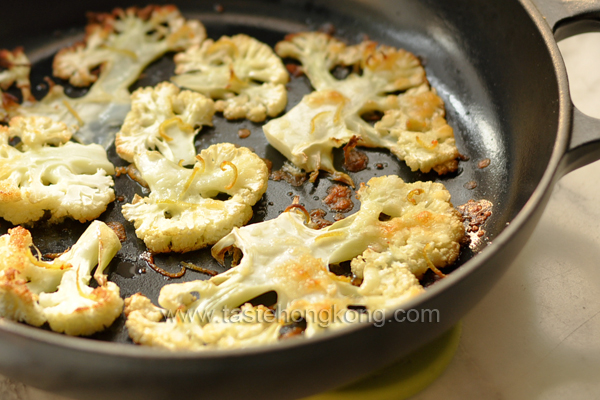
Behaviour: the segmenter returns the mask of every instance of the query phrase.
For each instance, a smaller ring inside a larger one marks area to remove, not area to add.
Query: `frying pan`
[[[325,1],[289,0],[221,1],[224,12],[215,12],[214,3],[183,0],[177,4],[188,17],[201,19],[211,37],[245,32],[273,46],[284,34],[334,24],[337,36],[354,43],[366,35],[380,42],[408,49],[422,58],[430,81],[446,103],[448,122],[455,128],[459,150],[472,161],[461,162],[458,173],[445,177],[415,173],[384,151],[368,150],[371,169],[352,175],[357,183],[374,175],[397,174],[407,181],[432,180],[443,182],[452,193],[454,205],[472,199],[489,199],[494,205],[493,214],[486,224],[487,238],[478,248],[464,249],[455,270],[403,309],[439,310],[439,321],[389,322],[380,327],[360,325],[309,340],[281,342],[272,346],[229,351],[169,352],[130,345],[121,319],[106,332],[87,339],[69,337],[0,319],[0,373],[33,386],[74,398],[94,399],[241,398],[281,399],[301,397],[340,386],[386,365],[440,335],[470,310],[502,275],[523,246],[539,218],[554,184],[561,176],[600,157],[600,121],[580,113],[570,102],[566,73],[555,40],[600,27],[600,4],[586,1],[505,0],[501,1],[461,0],[331,0]],[[0,16],[0,40],[3,48],[23,45],[34,64],[32,79],[34,88],[50,70],[52,53],[81,36],[86,11],[110,11],[114,6],[129,6],[128,1],[65,1],[35,1],[6,3]],[[165,278],[150,271],[141,274],[142,264],[137,257],[144,245],[134,237],[132,227],[126,224],[129,240],[112,264],[110,278],[120,285],[124,297],[140,290],[155,300]],[[290,195],[299,195],[309,208],[322,207],[320,200],[331,183],[323,176],[316,184],[293,188],[282,182],[269,182],[269,191],[255,208],[254,222],[276,217],[291,201]],[[220,141],[236,140],[239,127],[251,129],[251,137],[240,142],[273,161],[275,169],[283,163],[281,156],[264,142],[260,126],[244,121],[230,123],[216,117],[215,127],[200,133],[196,143],[199,149]],[[86,227],[76,222],[50,227],[40,225],[31,232],[42,251],[65,250]],[[152,65],[135,87],[149,85],[168,78],[173,64],[167,57]],[[182,260],[204,263],[212,262],[205,251],[179,257],[167,255],[158,261],[168,268]],[[142,189],[123,177],[116,179],[116,192],[129,200]],[[289,104],[294,105],[310,88],[304,77],[291,82]],[[121,221],[119,201],[101,217],[107,221]],[[487,169],[477,169],[477,161],[488,157],[492,162]],[[189,270],[183,280],[207,278]],[[111,148],[108,153],[115,165],[124,165]],[[475,179],[478,187],[468,191],[462,185]],[[387,166],[381,172],[372,167],[380,162]],[[42,95],[45,88],[39,87],[36,95]],[[81,93],[70,88],[73,97]],[[385,316],[394,319],[392,310]]]

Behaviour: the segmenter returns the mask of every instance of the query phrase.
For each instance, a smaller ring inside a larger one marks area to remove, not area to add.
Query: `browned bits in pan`
[[[239,138],[245,139],[251,135],[251,131],[249,129],[243,128],[238,130],[238,134]]]
[[[492,161],[488,158],[487,158],[478,162],[477,166],[479,169],[483,169],[489,166],[491,162]]]
[[[477,186],[477,182],[475,181],[468,181],[470,182],[466,182],[463,186],[465,189],[470,190],[475,189]]]
[[[265,163],[267,167],[269,176],[271,176],[273,163],[269,159],[265,158],[261,158]]]
[[[111,222],[107,222],[106,225],[114,231],[118,238],[121,243],[125,242],[127,239],[126,231],[124,227],[120,222],[112,221]]]
[[[458,168],[458,162],[456,159],[448,162],[444,164],[438,165],[433,168],[435,172],[439,174],[440,175],[444,175],[448,173],[455,172]]]
[[[492,214],[492,203],[486,199],[476,201],[471,199],[466,203],[457,207],[458,211],[463,215],[467,235],[470,237],[471,241],[470,247],[473,248],[479,244],[479,239],[484,236],[486,232],[482,227],[487,220]]]
[[[212,276],[216,276],[218,274],[216,271],[212,270],[199,266],[196,265],[192,263],[182,261],[181,264],[186,268]]]
[[[283,180],[294,187],[298,187],[302,185],[308,178],[306,173],[298,172],[294,172],[290,169],[282,168],[282,169],[274,171],[270,174],[270,179],[275,181],[279,181]]]
[[[218,13],[223,13],[225,10],[223,5],[217,3],[217,4],[214,5],[214,10]]]
[[[155,264],[154,258],[154,254],[148,251],[146,251],[140,254],[140,259],[144,260],[147,264],[151,268],[158,273],[169,278],[181,278],[185,273],[186,269],[183,265],[179,272],[175,273],[171,273],[163,269]]]
[[[358,136],[353,136],[350,140],[344,147],[344,168],[351,172],[357,172],[366,169],[368,161],[368,156],[364,152],[356,150],[355,148],[358,142]]]
[[[296,64],[287,63],[285,66],[288,72],[294,77],[299,77],[303,75],[304,73],[302,67]]]
[[[322,209],[318,208],[310,211],[310,216],[311,222],[308,226],[314,229],[321,229],[327,226],[329,226],[333,224],[334,223],[330,221],[323,218],[326,214],[326,211]]]
[[[133,180],[135,181],[145,188],[149,187],[146,181],[142,178],[141,174],[134,164],[131,164],[127,167],[116,167],[115,169],[117,177],[126,174]]]
[[[458,210],[469,223],[472,230],[474,226],[481,227],[492,214],[492,203],[486,200],[482,200],[476,201],[471,199],[466,203],[458,207]]]
[[[328,195],[323,199],[323,203],[327,205],[329,208],[331,210],[339,212],[347,212],[351,211],[354,205],[351,199],[351,195],[352,193],[350,188],[343,185],[335,184],[328,189]]]
[[[345,217],[344,215],[340,213],[336,213],[333,218],[336,222],[344,219]]]

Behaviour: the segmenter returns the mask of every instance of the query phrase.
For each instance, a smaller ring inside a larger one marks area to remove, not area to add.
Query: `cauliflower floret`
[[[313,32],[290,35],[276,46],[276,53],[282,57],[293,57],[300,61],[316,92],[306,95],[299,104],[283,116],[267,123],[263,128],[268,141],[297,166],[308,171],[324,170],[335,174],[334,179],[349,182],[350,178],[336,171],[333,166],[332,149],[348,143],[353,136],[357,136],[359,145],[371,147],[385,147],[402,160],[414,171],[429,172],[432,168],[441,174],[456,170],[458,154],[452,128],[446,123],[442,101],[428,84],[424,70],[415,56],[403,50],[366,41],[356,46],[348,46],[326,34]],[[344,79],[336,79],[330,71],[337,65],[354,67],[362,70],[362,74],[351,73]],[[364,114],[375,111],[385,112],[384,119],[374,127],[360,117]],[[399,91],[407,91],[398,95],[390,94]]]
[[[130,94],[128,89],[138,78],[147,65],[169,51],[182,51],[191,45],[200,43],[206,36],[204,27],[197,21],[186,21],[175,6],[149,6],[143,9],[129,8],[125,10],[119,9],[107,14],[91,14],[91,19],[86,29],[85,41],[59,51],[55,57],[53,67],[55,76],[69,80],[71,84],[81,86],[93,84],[85,96],[78,98],[71,98],[65,95],[62,86],[54,85],[41,102],[27,102],[11,111],[11,115],[43,115],[65,123],[77,130],[76,137],[84,143],[99,143],[107,147],[114,139],[114,134],[123,121],[130,108]],[[94,75],[94,71],[97,66],[101,66],[99,76]]]
[[[464,228],[459,215],[450,202],[450,195],[442,184],[427,182],[405,183],[396,175],[372,179],[358,191],[362,207],[357,213],[320,230],[308,228],[307,223],[308,213],[286,212],[275,219],[234,229],[212,248],[213,256],[222,261],[223,253],[234,247],[242,251],[243,257],[238,265],[210,279],[167,285],[161,291],[158,301],[162,308],[153,306],[150,301],[139,294],[126,301],[127,327],[133,340],[138,343],[172,349],[194,349],[228,348],[276,342],[282,333],[283,327],[301,318],[306,322],[305,337],[313,336],[325,330],[338,329],[356,322],[369,320],[374,312],[394,308],[424,291],[417,279],[429,268],[443,268],[457,259]],[[272,291],[276,292],[277,300],[269,314],[248,303],[251,299]],[[329,266],[351,261],[353,278],[332,273]],[[243,312],[257,317],[241,318],[232,311],[241,304]],[[136,308],[134,304],[145,304]],[[356,309],[365,308],[364,313]]]
[[[207,40],[199,46],[192,46],[185,52],[175,55],[176,75],[172,79],[177,85],[197,91],[217,99],[215,106],[228,119],[246,118],[254,122],[264,121],[267,116],[274,117],[283,111],[287,103],[287,92],[284,85],[288,82],[289,76],[281,60],[275,55],[270,47],[249,36],[241,34],[231,37],[223,36],[217,41]]]
[[[223,143],[211,146],[199,154],[193,169],[185,168],[169,160],[157,152],[145,152],[134,157],[135,163],[151,190],[150,195],[145,198],[135,197],[132,204],[123,205],[122,211],[125,218],[134,223],[137,235],[152,252],[185,252],[195,250],[217,242],[221,238],[230,232],[232,228],[241,226],[249,221],[253,214],[252,207],[261,197],[267,189],[268,171],[265,163],[255,154],[245,147],[236,148],[233,144]],[[227,200],[217,199],[220,195],[230,196]]]
[[[11,119],[9,127],[0,127],[0,216],[14,224],[34,222],[43,217],[46,212],[50,213],[49,222],[59,222],[67,216],[84,222],[98,217],[114,199],[113,180],[110,174],[114,174],[114,167],[108,160],[105,150],[99,144],[83,145],[68,141],[72,135],[65,124],[45,117],[15,117]],[[7,141],[13,137],[19,137],[22,142],[16,147],[11,146]]]
[[[200,94],[185,90],[181,92],[178,87],[168,82],[163,82],[154,87],[140,88],[130,95],[132,107],[116,137],[116,150],[120,157],[132,163],[135,155],[149,150],[158,150],[168,159],[175,162],[183,161],[184,165],[194,164],[196,152],[194,145],[194,136],[200,131],[194,127],[205,125],[212,126],[212,118],[215,111],[213,101]]]
[[[9,233],[0,237],[0,316],[38,326],[48,322],[52,330],[70,335],[88,335],[102,330],[111,324],[121,313],[123,306],[118,287],[113,282],[108,282],[104,270],[121,247],[120,242],[115,233],[103,222],[94,221],[86,230],[73,247],[51,262],[39,260],[31,253],[32,241],[30,233],[22,227],[10,228]],[[92,271],[97,265],[94,277],[99,286],[93,289],[89,285]]]

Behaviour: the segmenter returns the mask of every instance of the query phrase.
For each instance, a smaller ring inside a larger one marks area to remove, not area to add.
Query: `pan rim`
[[[404,304],[402,308],[407,309],[416,308],[420,305],[438,296],[448,288],[461,281],[495,257],[534,216],[537,209],[542,206],[556,179],[560,163],[568,148],[573,105],[571,103],[565,66],[553,34],[544,17],[531,0],[517,0],[531,19],[545,45],[551,60],[558,87],[558,122],[556,139],[545,171],[526,203],[506,228],[483,250],[445,278],[431,287],[424,293]],[[106,355],[129,358],[167,360],[214,359],[242,357],[281,351],[298,347],[308,346],[350,334],[356,331],[372,327],[372,323],[357,323],[340,330],[324,333],[309,339],[291,340],[268,345],[226,350],[182,351],[173,351],[123,343],[96,341],[88,338],[74,337],[47,331],[21,323],[0,318],[0,331],[44,344],[93,354]],[[386,319],[392,315],[395,309],[386,311]]]

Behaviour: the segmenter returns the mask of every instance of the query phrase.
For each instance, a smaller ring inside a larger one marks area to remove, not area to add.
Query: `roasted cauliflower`
[[[226,119],[246,118],[254,122],[264,121],[267,116],[274,117],[283,111],[287,103],[287,92],[285,86],[289,79],[288,73],[281,60],[275,55],[270,47],[246,35],[240,34],[232,37],[223,36],[216,42],[209,39],[198,45],[192,46],[186,51],[175,56],[176,74],[171,80],[179,86],[194,90],[219,100],[215,104],[217,111],[223,112]]]
[[[70,335],[88,335],[102,330],[111,324],[121,314],[123,305],[118,286],[108,281],[104,271],[121,246],[116,234],[105,224],[95,220],[86,230],[73,247],[51,262],[42,261],[32,254],[33,243],[29,231],[19,226],[9,230],[9,233],[0,237],[0,316],[38,326],[47,322],[52,330]],[[94,268],[96,268],[93,277],[98,285],[94,288],[89,286]]]
[[[134,161],[143,178],[148,184],[151,191],[150,196],[143,198],[136,196],[131,204],[125,204],[122,208],[122,213],[127,220],[134,223],[137,236],[144,241],[149,250],[153,252],[186,252],[198,249],[215,243],[233,229],[247,223],[253,215],[252,207],[262,196],[267,189],[268,169],[263,160],[248,149],[226,143],[211,146],[200,153],[196,158],[196,163],[192,169],[182,167],[157,152],[146,152],[135,156]],[[230,197],[219,200],[218,196]]]
[[[414,171],[429,172],[432,168],[441,174],[456,170],[458,153],[452,129],[446,122],[443,102],[429,85],[423,68],[417,58],[407,51],[366,41],[354,46],[349,46],[324,33],[310,32],[289,35],[275,47],[278,56],[298,59],[316,91],[305,96],[300,103],[283,116],[267,123],[263,128],[268,141],[297,166],[307,171],[324,170],[334,174],[334,178],[351,184],[351,179],[333,168],[332,150],[349,142],[353,136],[357,136],[359,145],[371,147],[385,147],[402,160]],[[352,72],[344,79],[336,79],[330,70],[337,66],[353,67],[363,73]],[[383,120],[372,126],[360,116],[377,111],[385,113]],[[392,93],[406,91],[397,95]]]
[[[130,336],[136,343],[173,349],[194,349],[228,348],[276,342],[286,327],[295,322],[305,321],[304,336],[309,337],[327,329],[338,329],[354,322],[367,320],[374,312],[395,308],[424,290],[417,279],[428,269],[442,268],[457,259],[464,229],[460,216],[450,202],[450,194],[442,184],[427,182],[405,183],[396,175],[372,179],[358,191],[362,207],[357,213],[320,230],[307,227],[308,213],[297,212],[302,207],[296,206],[275,219],[235,229],[212,248],[213,256],[221,260],[225,252],[233,248],[241,250],[243,257],[238,265],[210,279],[167,285],[161,290],[158,308],[140,293],[126,299],[127,326]],[[269,307],[253,306],[248,301],[271,291],[276,292],[276,302]],[[330,271],[343,263],[351,263],[348,275],[337,275]],[[241,305],[235,314],[229,313]]]
[[[8,127],[0,127],[0,216],[14,224],[23,224],[37,221],[49,212],[49,222],[59,222],[68,217],[84,222],[98,217],[114,199],[113,180],[109,175],[114,174],[114,167],[107,158],[106,152],[101,146],[94,144],[86,145],[70,142],[71,134],[66,125],[46,117],[13,117]],[[18,137],[22,142],[15,147],[9,144],[9,139]]]
[[[12,51],[6,50],[0,50],[0,66],[5,69],[0,71],[0,89],[5,90],[14,84],[21,90],[21,93],[24,100],[28,100],[32,99],[29,76],[31,68],[31,63],[20,46]]]
[[[154,87],[140,88],[131,94],[131,110],[127,115],[124,123],[116,137],[116,150],[120,157],[132,163],[135,155],[150,150],[157,150],[168,159],[175,162],[183,161],[184,165],[194,164],[196,152],[194,145],[194,137],[202,125],[212,125],[212,120],[215,110],[213,101],[200,94],[186,90],[182,91],[176,86],[168,82],[163,82]]]
[[[77,130],[76,137],[85,144],[93,142],[108,146],[114,138],[114,133],[121,124],[130,108],[130,94],[128,89],[138,78],[147,65],[169,51],[183,51],[190,45],[200,43],[206,36],[204,27],[197,21],[186,21],[175,6],[149,6],[143,9],[129,8],[125,10],[119,9],[107,14],[90,14],[90,22],[86,28],[86,36],[84,41],[62,50],[56,54],[53,65],[54,75],[64,79],[77,86],[86,86],[93,83],[86,95],[79,98],[71,98],[65,95],[63,87],[58,85],[51,87],[47,95],[39,102],[28,101],[11,111],[11,115],[36,115],[47,116],[62,122]],[[94,73],[100,65],[100,74]]]

